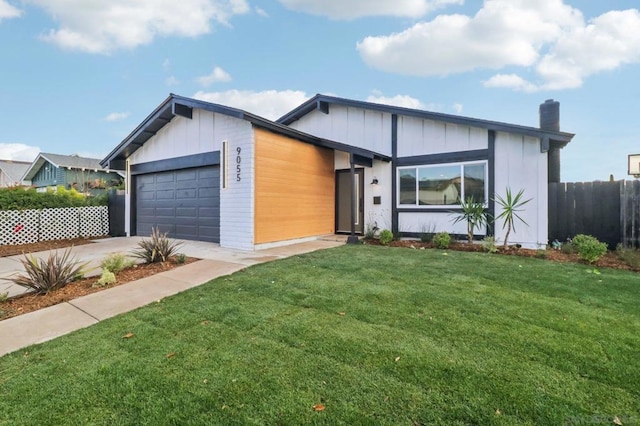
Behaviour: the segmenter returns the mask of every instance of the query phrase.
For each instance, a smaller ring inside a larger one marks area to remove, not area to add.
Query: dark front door
[[[351,174],[350,170],[336,170],[336,233],[351,233]],[[355,186],[355,205],[356,209],[355,222],[355,233],[362,234],[364,230],[364,169],[356,169],[353,177]]]

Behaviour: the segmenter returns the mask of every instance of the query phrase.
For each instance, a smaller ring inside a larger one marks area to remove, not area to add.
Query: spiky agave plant
[[[177,253],[178,248],[183,244],[167,237],[168,233],[161,233],[158,228],[152,228],[150,239],[144,239],[138,243],[139,248],[132,251],[132,256],[142,259],[146,263],[164,262]]]

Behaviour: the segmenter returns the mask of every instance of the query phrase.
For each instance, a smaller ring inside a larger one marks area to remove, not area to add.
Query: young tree
[[[484,204],[479,202],[475,202],[473,198],[471,197],[466,199],[466,201],[461,201],[460,207],[462,211],[458,212],[453,212],[456,216],[453,221],[454,224],[465,220],[467,224],[467,234],[469,243],[473,242],[473,236],[475,228],[480,227],[487,224],[488,218]]]
[[[511,190],[508,186],[507,186],[505,199],[496,193],[494,200],[500,207],[502,211],[494,220],[502,219],[504,220],[503,227],[507,229],[505,236],[503,247],[506,248],[508,244],[508,238],[512,229],[515,231],[515,220],[517,219],[528,226],[528,224],[517,213],[522,211],[522,207],[533,199],[522,200],[525,189],[521,189],[514,197]]]

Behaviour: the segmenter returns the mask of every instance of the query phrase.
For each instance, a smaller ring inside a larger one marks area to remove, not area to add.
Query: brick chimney
[[[560,103],[550,98],[540,105],[539,110],[540,129],[558,132],[560,131]],[[548,154],[548,182],[560,182],[560,148],[551,145]]]

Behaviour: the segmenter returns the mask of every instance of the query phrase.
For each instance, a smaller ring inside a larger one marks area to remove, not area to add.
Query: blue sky
[[[627,154],[640,153],[640,14],[637,0],[180,0],[0,0],[0,159],[32,160],[39,151],[103,158],[171,92],[238,107],[273,120],[317,93],[392,104],[537,127],[539,103],[552,98],[561,102],[561,129],[577,135],[562,153],[562,180],[584,181],[626,178]]]

